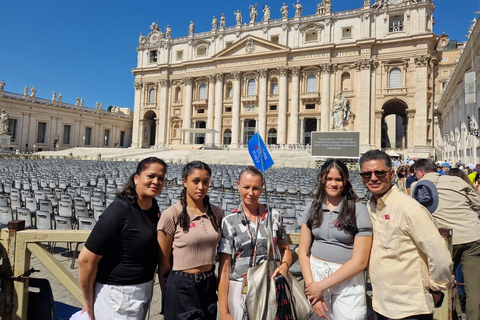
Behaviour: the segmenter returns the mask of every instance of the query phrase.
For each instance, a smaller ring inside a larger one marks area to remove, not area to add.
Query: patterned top
[[[233,212],[225,216],[222,222],[222,235],[217,253],[224,253],[232,255],[232,270],[231,279],[241,279],[243,275],[247,273],[249,266],[252,248],[255,241],[255,236],[257,235],[257,246],[256,263],[263,261],[267,253],[267,224],[268,210],[260,215],[259,229],[257,234],[256,225],[244,215],[242,204],[240,204],[238,209],[233,210]],[[274,234],[274,243],[284,243],[285,241],[285,233],[283,229],[280,225],[279,216],[279,212],[271,208]],[[277,248],[278,257],[282,256]]]

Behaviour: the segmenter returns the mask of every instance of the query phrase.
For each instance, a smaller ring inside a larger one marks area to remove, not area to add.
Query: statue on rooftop
[[[75,105],[78,106],[79,106],[79,102],[80,100],[78,96],[76,99],[76,101]]]
[[[258,14],[257,9],[258,4],[257,3],[253,5],[251,5],[249,6],[250,14],[250,23],[255,23],[255,21],[257,17]]]
[[[262,11],[264,14],[263,19],[261,20],[265,21],[269,21],[270,19],[270,7],[267,5],[265,5]]]
[[[4,80],[3,79],[0,83],[0,92],[4,91],[5,84],[6,84]]]
[[[322,0],[324,1],[325,11],[326,13],[330,13],[331,11],[331,0]]]
[[[139,40],[139,46],[143,46],[147,44],[147,38],[142,34],[144,33],[140,33]]]
[[[52,93],[52,100],[50,101],[55,101],[56,99],[56,93],[54,90]]]
[[[211,23],[212,27],[212,30],[216,30],[218,26],[218,20],[214,15]]]
[[[84,105],[84,100],[82,97],[80,101],[80,106],[83,107]]]
[[[242,23],[242,15],[240,10],[236,10],[238,11],[234,12],[234,14],[236,17],[236,21],[237,25],[241,25]]]
[[[221,29],[225,28],[225,16],[223,12],[222,15],[220,19],[220,28],[223,28]]]
[[[169,25],[168,24],[165,28],[165,36],[167,39],[171,38],[171,33],[172,31]]]
[[[27,96],[28,94],[29,88],[27,84],[24,88],[24,96]]]
[[[282,18],[288,18],[288,7],[285,2],[284,4],[283,2],[283,5],[280,10],[282,15]]]
[[[35,98],[36,94],[36,88],[33,86],[32,85],[31,92],[31,97],[34,98]]]
[[[62,99],[63,97],[61,93],[59,93],[58,98],[58,102],[62,102]]]
[[[298,3],[294,4],[295,12],[295,17],[300,17],[302,13],[303,7],[300,3],[300,0],[297,0],[297,2]]]
[[[9,128],[9,116],[5,109],[2,109],[2,114],[0,115],[1,125],[0,130],[0,134],[8,134]]]
[[[193,35],[194,33],[195,26],[193,22],[194,21],[190,21],[189,28],[189,35]]]
[[[161,31],[160,30],[158,26],[155,22],[152,22],[151,26],[150,27],[151,32],[157,31]]]
[[[104,102],[100,103],[100,110],[103,110],[104,103],[102,103]]]

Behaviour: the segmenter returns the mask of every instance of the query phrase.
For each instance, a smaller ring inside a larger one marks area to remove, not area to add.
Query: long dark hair
[[[212,173],[211,169],[206,163],[199,161],[193,161],[184,166],[182,170],[182,178],[186,180],[193,170],[197,169],[202,170],[206,170],[211,178]],[[184,228],[184,231],[188,231],[187,227],[190,221],[187,211],[187,202],[186,197],[187,191],[185,186],[181,193],[180,197],[180,201],[183,209],[180,215],[179,220],[180,227]],[[208,195],[205,195],[203,202],[207,207],[207,214],[215,230],[218,231],[219,229],[217,218],[214,213],[211,206]]]
[[[323,213],[322,206],[326,199],[326,193],[325,188],[326,178],[329,172],[334,168],[338,170],[344,183],[344,190],[342,194],[342,205],[337,220],[337,229],[355,233],[357,232],[356,215],[356,203],[358,199],[349,180],[349,172],[347,166],[339,160],[335,159],[331,159],[324,163],[318,176],[318,180],[315,195],[315,199],[310,210],[310,216],[307,222],[307,226],[312,230],[313,228],[321,226],[323,219]]]
[[[156,157],[149,157],[144,159],[138,163],[136,171],[130,175],[125,184],[123,188],[117,193],[116,198],[122,198],[127,200],[135,204],[138,198],[138,195],[136,191],[134,179],[135,175],[140,175],[142,171],[144,171],[150,164],[154,163],[158,163],[164,167],[166,174],[167,168],[167,164],[163,160]]]

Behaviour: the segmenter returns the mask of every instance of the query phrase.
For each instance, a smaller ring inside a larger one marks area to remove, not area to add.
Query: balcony
[[[268,96],[268,100],[271,101],[278,101],[279,99],[279,95],[277,94],[269,94]]]
[[[208,99],[195,99],[192,104],[193,104],[193,106],[198,108],[199,107],[206,107],[208,103]]]
[[[320,98],[320,96],[319,92],[304,92],[300,94],[300,98],[302,102],[317,102]]]
[[[258,100],[258,96],[256,95],[243,95],[242,98],[242,102],[246,103],[257,102]]]

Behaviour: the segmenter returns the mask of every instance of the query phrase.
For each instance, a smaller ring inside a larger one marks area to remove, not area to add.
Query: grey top
[[[323,260],[336,263],[343,264],[350,260],[352,257],[354,240],[355,236],[372,236],[372,225],[366,206],[357,201],[356,206],[356,220],[358,232],[356,234],[342,230],[337,229],[337,220],[339,211],[343,203],[331,212],[326,204],[322,204],[323,216],[322,226],[312,229],[313,241],[311,251],[313,255]],[[302,222],[306,224],[310,215],[310,209],[313,203],[313,201],[306,206],[304,213]]]

